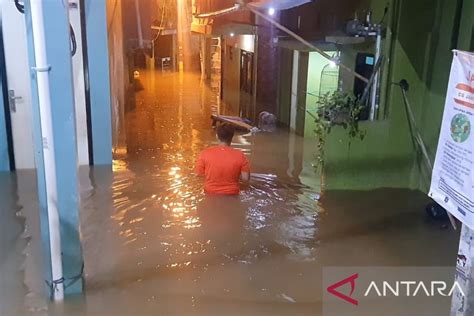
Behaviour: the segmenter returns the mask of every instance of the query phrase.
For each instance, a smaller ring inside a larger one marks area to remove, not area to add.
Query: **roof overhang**
[[[282,48],[303,52],[310,52],[314,51],[302,43],[298,41],[291,38],[285,37],[287,38],[278,38],[277,46],[281,48]],[[337,45],[333,44],[335,43],[330,43],[323,40],[309,40],[310,43],[316,47],[324,51],[334,51],[338,50]]]
[[[304,4],[312,2],[312,0],[258,0],[260,1],[256,1],[248,3],[248,4],[257,8],[263,8],[267,9],[269,8],[273,8],[276,10],[284,10],[300,6]]]

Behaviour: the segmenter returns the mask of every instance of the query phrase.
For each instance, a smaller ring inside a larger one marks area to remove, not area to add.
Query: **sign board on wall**
[[[470,228],[474,230],[474,134],[473,130],[474,126],[474,53],[455,51],[448,88],[442,124],[429,195],[449,212]]]

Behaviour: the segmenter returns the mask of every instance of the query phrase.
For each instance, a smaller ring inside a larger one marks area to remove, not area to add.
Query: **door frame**
[[[9,94],[8,83],[5,54],[3,32],[2,14],[0,11],[0,77],[1,85],[3,100],[3,108],[5,119],[5,124],[7,140],[7,144],[9,161],[10,171],[14,171],[16,169],[15,164],[15,159],[14,150],[12,125],[11,118]]]

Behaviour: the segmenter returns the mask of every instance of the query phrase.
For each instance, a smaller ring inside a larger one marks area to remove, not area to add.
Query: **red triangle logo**
[[[360,274],[355,274],[351,276],[334,284],[330,285],[327,289],[328,292],[333,295],[353,305],[359,306],[358,305],[358,300],[356,300],[351,297],[355,290],[355,282],[358,278]],[[338,291],[337,289],[343,286],[348,283],[350,283],[351,287],[351,291],[348,297],[347,295],[346,295]]]

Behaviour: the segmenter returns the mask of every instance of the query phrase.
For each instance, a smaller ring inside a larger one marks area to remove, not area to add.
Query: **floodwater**
[[[213,81],[210,88],[198,75],[142,72],[141,78],[144,88],[136,97],[136,108],[126,114],[126,148],[118,149],[113,168],[81,169],[81,232],[84,252],[87,293],[84,298],[71,300],[59,308],[42,302],[37,232],[34,216],[34,174],[2,175],[2,191],[6,202],[1,204],[2,212],[8,215],[0,224],[7,241],[2,244],[0,298],[1,315],[20,315],[27,312],[34,315],[321,315],[322,295],[322,266],[455,266],[458,235],[440,223],[426,219],[423,209],[428,200],[422,193],[400,189],[382,189],[368,192],[350,191],[330,191],[321,193],[318,179],[311,168],[313,145],[310,141],[281,130],[274,133],[238,134],[233,145],[248,155],[252,166],[252,180],[237,197],[208,197],[203,194],[201,180],[192,174],[195,159],[201,150],[216,143],[210,119],[212,113],[228,113],[218,96],[219,86]],[[28,229],[30,238],[21,235],[26,221]],[[21,208],[25,219],[14,214]],[[17,183],[31,183],[25,190]]]

